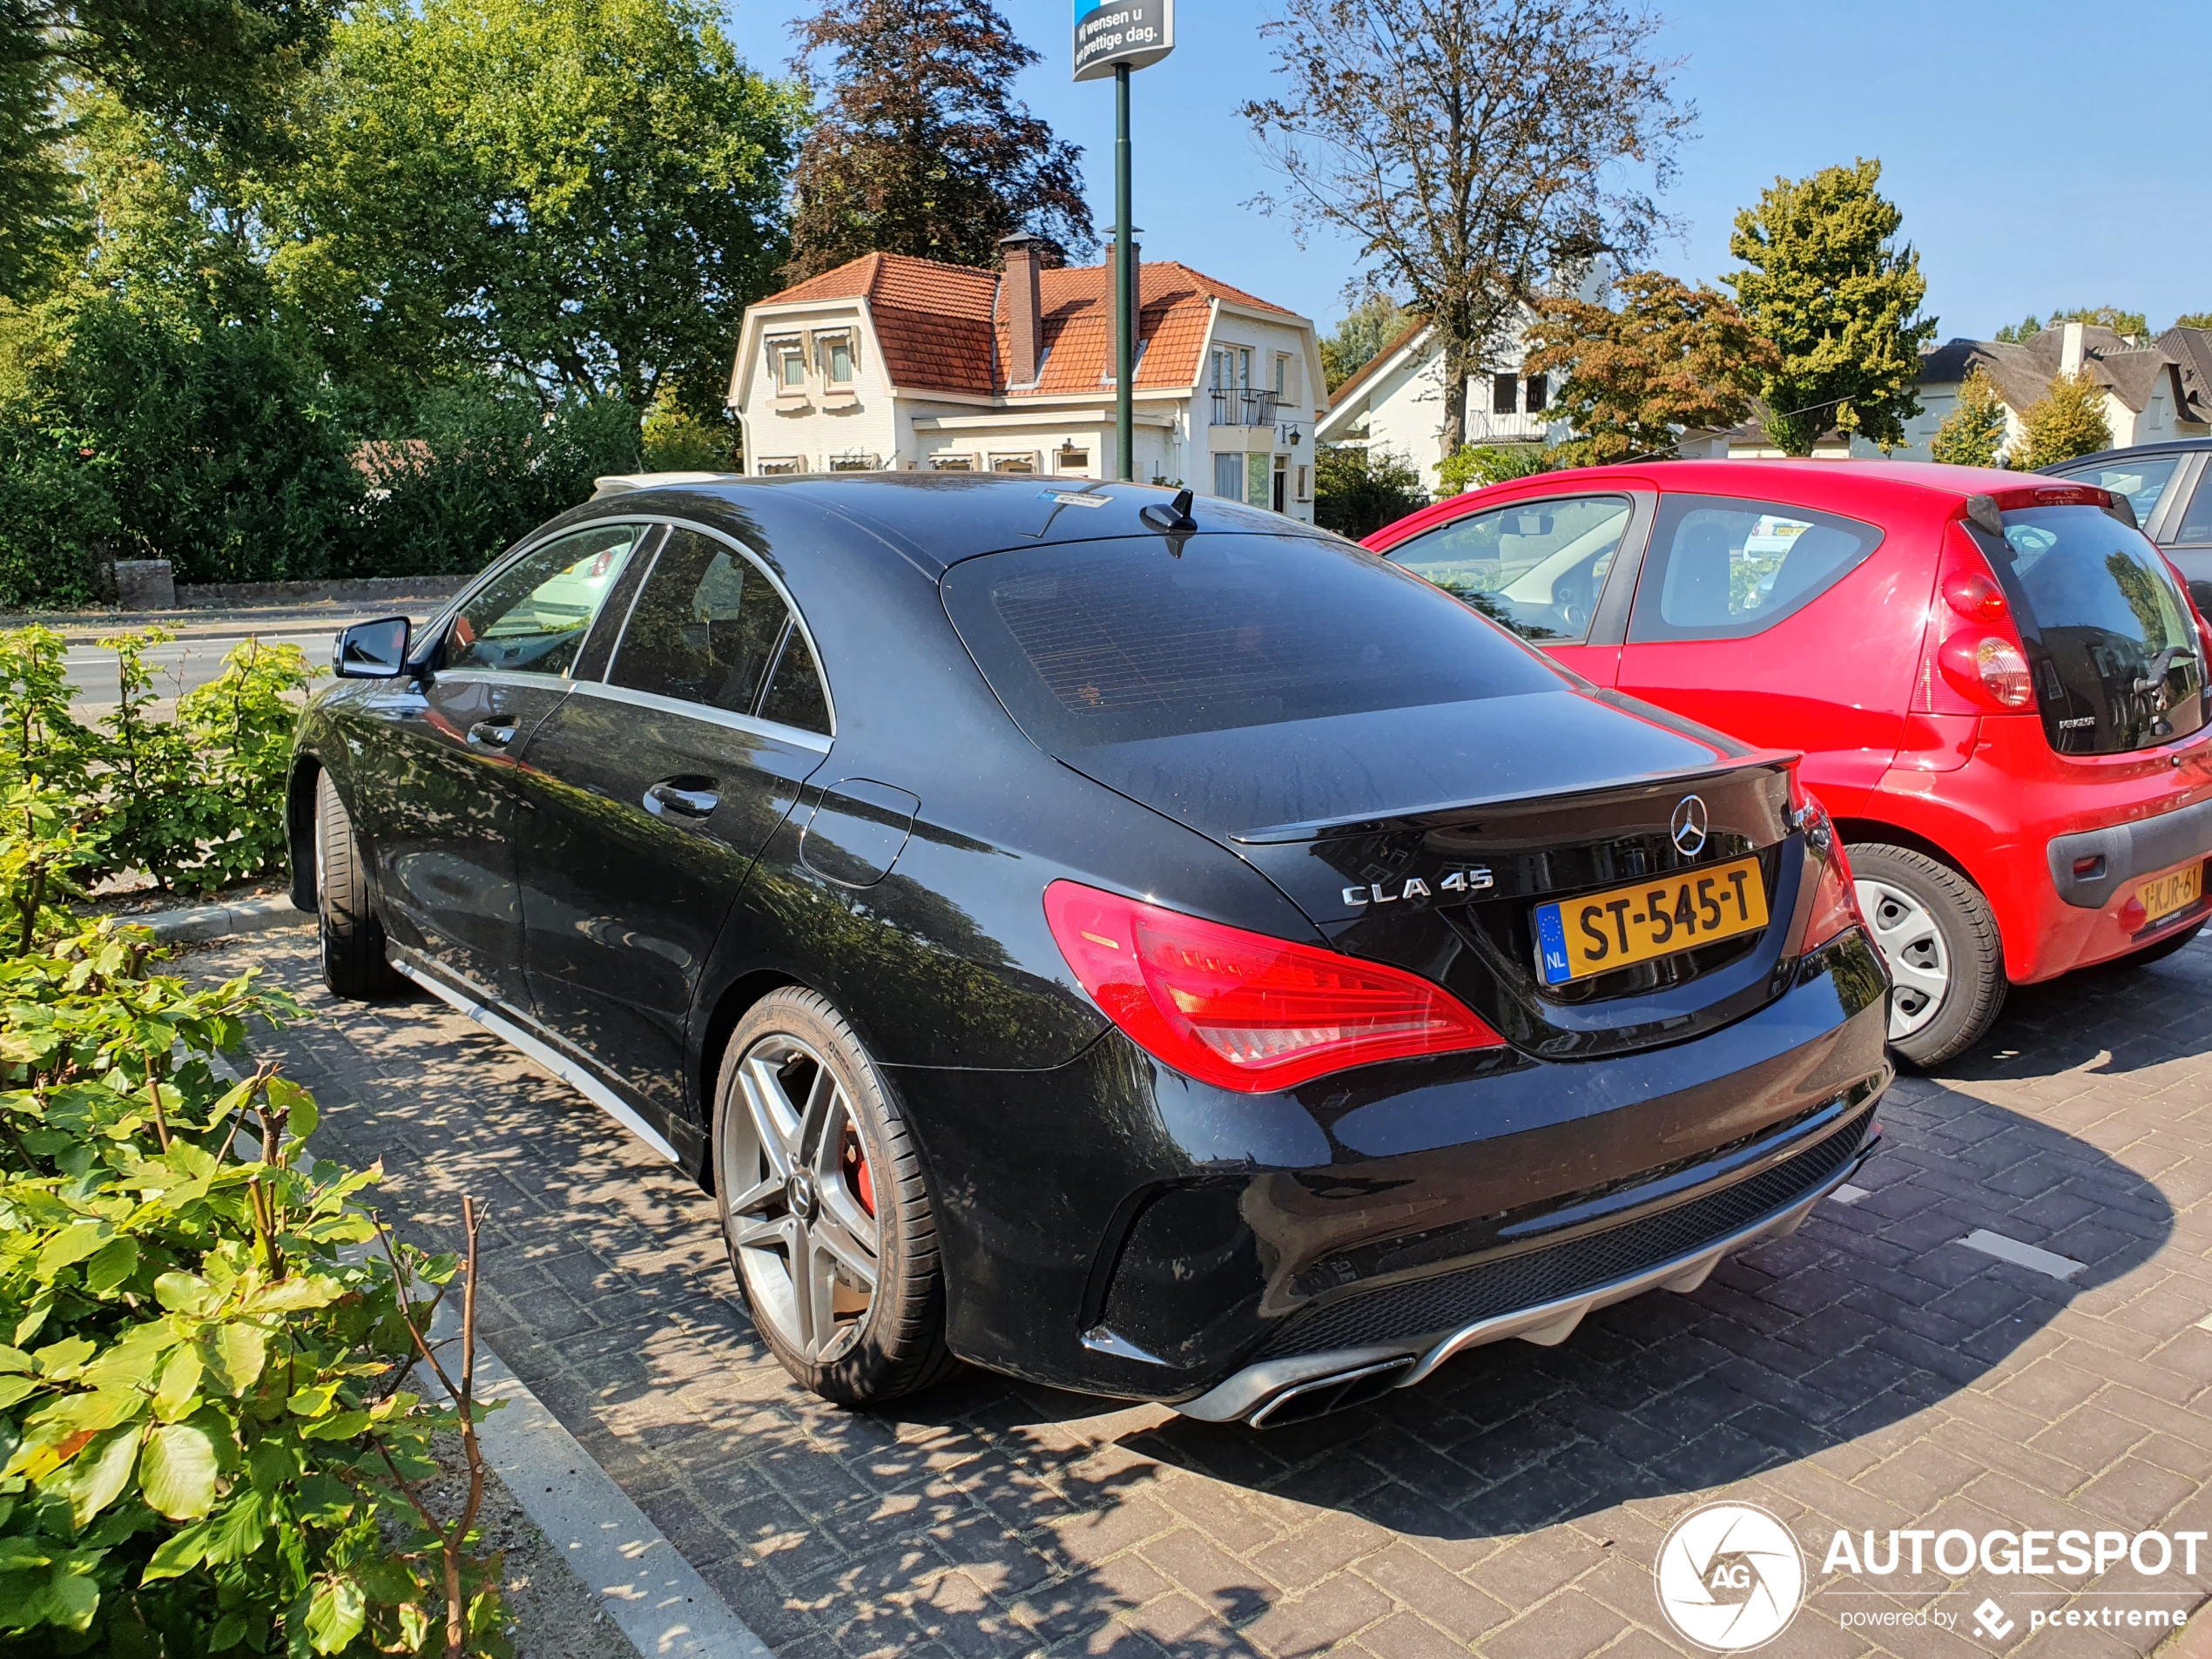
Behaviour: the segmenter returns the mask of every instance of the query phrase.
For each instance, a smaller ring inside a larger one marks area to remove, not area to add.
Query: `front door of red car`
[[[1899,745],[1923,632],[1930,575],[1901,548],[1885,555],[1883,527],[1812,508],[1729,496],[1663,495],[1640,572],[1619,664],[1618,688],[1755,745],[1804,751],[1802,777],[1834,813],[1850,815],[1889,766]]]
[[[1434,583],[1597,684],[1611,685],[1634,577],[1628,569],[1641,547],[1658,498],[1648,490],[1619,488],[1527,496],[1455,517],[1386,550],[1385,556]]]

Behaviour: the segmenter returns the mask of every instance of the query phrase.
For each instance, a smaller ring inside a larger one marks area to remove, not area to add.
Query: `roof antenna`
[[[1153,503],[1140,509],[1140,519],[1150,527],[1177,537],[1194,533],[1198,528],[1190,513],[1194,493],[1187,488],[1178,490],[1170,504]],[[1181,550],[1179,545],[1171,550],[1178,557]]]

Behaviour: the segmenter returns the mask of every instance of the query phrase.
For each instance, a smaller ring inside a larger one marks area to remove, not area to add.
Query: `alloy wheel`
[[[1941,932],[1931,910],[1918,898],[1902,887],[1884,880],[1859,878],[1854,882],[1859,906],[1892,975],[1892,986],[1888,1036],[1892,1042],[1906,1038],[1925,1027],[1939,1014],[1951,984],[1951,966]]]
[[[729,1242],[757,1317],[774,1325],[776,1336],[814,1365],[826,1364],[848,1352],[861,1337],[873,1305],[880,1271],[880,1237],[866,1151],[846,1086],[814,1048],[788,1035],[771,1034],[753,1044],[739,1062],[736,1078],[742,1109],[726,1111],[722,1179],[726,1183]]]

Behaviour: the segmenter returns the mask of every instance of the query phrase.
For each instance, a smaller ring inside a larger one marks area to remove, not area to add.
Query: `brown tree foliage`
[[[1286,84],[1279,95],[1246,104],[1243,111],[1285,185],[1257,199],[1264,210],[1286,213],[1301,233],[1321,227],[1350,239],[1372,278],[1432,320],[1445,356],[1444,453],[1454,453],[1465,439],[1467,382],[1555,276],[1581,270],[1602,251],[1633,260],[1669,226],[1653,199],[1674,172],[1673,152],[1696,116],[1671,98],[1674,64],[1647,51],[1660,24],[1648,11],[1615,0],[1284,0],[1283,14],[1264,26]]]
[[[797,165],[789,280],[799,280],[873,251],[899,253],[971,267],[995,265],[999,239],[1022,230],[1083,252],[1094,243],[1089,212],[1082,198],[1079,147],[1055,138],[1049,125],[1008,95],[1014,75],[1039,60],[988,0],[829,0],[819,13],[793,27],[800,43],[792,67],[807,74],[826,57],[833,66],[826,100]]]
[[[1623,274],[1615,284],[1622,302],[1617,310],[1571,297],[1552,295],[1536,301],[1527,369],[1566,376],[1552,406],[1581,435],[1561,451],[1570,464],[1589,464],[1669,451],[1685,429],[1731,428],[1749,417],[1760,375],[1779,366],[1777,348],[1755,334],[1730,299],[1702,284],[1695,287],[1655,270]]]

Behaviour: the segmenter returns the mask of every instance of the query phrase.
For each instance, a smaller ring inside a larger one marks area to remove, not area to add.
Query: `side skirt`
[[[671,1143],[603,1082],[577,1064],[482,1001],[409,962],[395,951],[392,956],[392,968],[469,1018],[485,1028],[580,1093],[668,1163],[682,1164],[682,1157]]]

